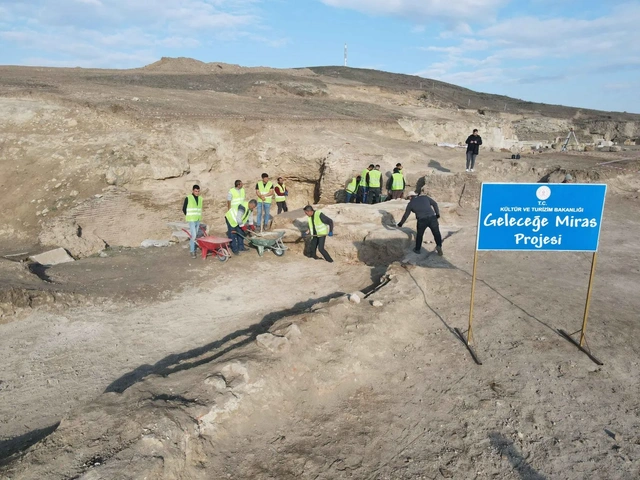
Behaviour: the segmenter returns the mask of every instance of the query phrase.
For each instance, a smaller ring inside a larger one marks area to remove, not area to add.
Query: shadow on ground
[[[515,472],[519,475],[522,480],[546,480],[546,477],[540,474],[528,464],[522,453],[520,453],[511,440],[496,432],[492,432],[489,437],[492,447],[498,451],[500,455],[507,458],[511,464]]]
[[[8,463],[7,459],[19,452],[25,450],[51,434],[58,428],[60,422],[56,423],[44,428],[31,431],[22,435],[5,440],[0,441],[0,467],[7,463]]]
[[[259,334],[266,333],[275,322],[283,318],[299,314],[309,310],[313,305],[325,302],[345,294],[341,292],[335,292],[326,296],[299,302],[290,308],[267,314],[260,322],[231,333],[218,340],[185,352],[169,355],[152,365],[144,364],[125,374],[113,382],[105,389],[105,393],[111,392],[122,393],[130,387],[151,375],[167,376],[177,372],[190,369],[217,359],[228,353],[254,341]]]

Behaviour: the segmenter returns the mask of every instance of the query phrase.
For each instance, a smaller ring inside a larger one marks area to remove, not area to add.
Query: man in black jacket
[[[467,144],[466,157],[466,172],[474,172],[475,161],[477,156],[479,152],[479,146],[482,145],[482,140],[478,133],[478,129],[474,129],[472,134],[467,139],[465,143]]]
[[[436,251],[439,256],[443,255],[442,246],[442,237],[439,228],[438,218],[440,217],[438,205],[433,199],[425,195],[419,195],[415,192],[410,192],[408,196],[410,200],[401,221],[396,225],[401,228],[411,213],[415,213],[417,220],[416,247],[413,251],[420,254],[424,233],[427,227],[432,231],[436,245]]]

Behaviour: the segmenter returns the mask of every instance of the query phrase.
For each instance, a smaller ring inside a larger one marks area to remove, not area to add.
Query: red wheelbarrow
[[[196,237],[196,242],[202,253],[202,258],[205,259],[210,251],[212,255],[216,256],[219,261],[224,262],[230,258],[232,252],[229,247],[231,240],[225,237],[221,237],[206,235],[206,232],[203,227],[200,227],[205,236]],[[190,232],[185,229],[181,229],[187,234],[190,239],[191,237]]]

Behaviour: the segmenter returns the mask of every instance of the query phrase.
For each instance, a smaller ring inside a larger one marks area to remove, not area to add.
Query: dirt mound
[[[320,207],[323,213],[334,221],[335,235],[327,241],[327,249],[333,257],[349,263],[363,263],[372,267],[387,266],[396,261],[403,260],[411,249],[415,248],[415,237],[416,221],[413,213],[402,229],[396,226],[404,214],[408,201],[404,200],[393,200],[373,205],[355,204],[339,204]],[[287,216],[279,216],[274,219],[273,228],[285,232],[284,240],[291,249],[300,253],[307,253],[309,239],[303,240],[300,233],[308,229],[308,218],[301,209],[288,212]],[[440,222],[443,236],[447,237],[456,233],[460,228],[456,204],[440,202],[441,217]],[[424,241],[425,250],[433,251],[435,247],[432,236],[427,232]]]
[[[51,307],[64,308],[82,301],[81,297],[67,292],[61,291],[49,283],[45,268],[40,265],[13,261],[0,258],[0,325],[14,320],[16,316],[26,311],[43,307]]]
[[[206,63],[192,58],[182,57],[163,57],[158,61],[153,63],[139,69],[148,72],[186,74],[232,74],[255,73],[280,72],[295,76],[316,76],[312,70],[303,68],[299,69],[278,69],[267,67],[245,67],[235,64],[230,64],[219,62],[212,62]]]

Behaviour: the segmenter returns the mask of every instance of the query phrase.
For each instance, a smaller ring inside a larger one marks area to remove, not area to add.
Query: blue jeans
[[[346,203],[351,203],[352,198],[354,197],[355,193],[346,192]]]
[[[266,229],[270,218],[270,211],[271,203],[262,202],[258,202],[256,210],[257,210],[257,228],[260,228],[263,224]],[[262,217],[264,213],[264,223],[262,223]]]
[[[358,191],[356,202],[357,203],[366,203],[367,197],[367,193],[368,187],[363,186],[359,186]]]
[[[225,221],[227,226],[227,236],[231,241],[231,249],[233,253],[237,253],[241,251],[245,250],[244,243],[244,239],[238,234],[234,232],[241,230],[239,226],[234,228],[230,225],[229,221],[225,217]]]
[[[199,221],[195,221],[193,222],[189,222],[189,230],[191,238],[190,239],[190,252],[194,253],[196,249],[196,240],[199,229],[200,222]]]

